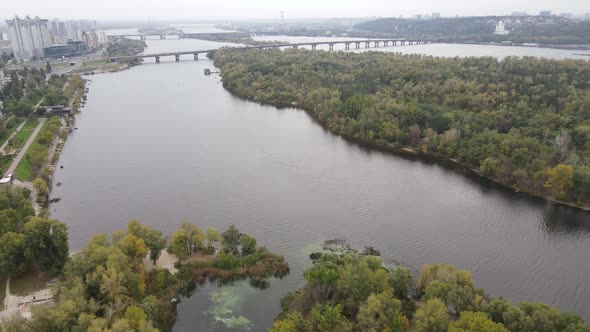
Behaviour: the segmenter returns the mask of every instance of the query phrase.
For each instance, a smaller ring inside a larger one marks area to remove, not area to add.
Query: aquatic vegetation
[[[235,286],[224,286],[210,293],[210,298],[213,304],[211,307],[210,312],[213,316],[215,321],[224,324],[226,327],[234,329],[250,330],[253,324],[245,317],[239,314],[242,299]]]

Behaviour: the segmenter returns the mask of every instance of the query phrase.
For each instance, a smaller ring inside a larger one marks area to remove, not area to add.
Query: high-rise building
[[[16,17],[13,19],[5,21],[7,22],[9,29],[9,37],[15,57],[19,59],[28,59],[37,56],[43,56],[43,48],[51,46],[52,42],[51,36],[49,31],[48,20],[36,17],[32,19],[28,16],[23,19]]]

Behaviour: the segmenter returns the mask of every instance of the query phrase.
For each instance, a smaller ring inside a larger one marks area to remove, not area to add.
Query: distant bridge
[[[318,45],[328,45],[330,51],[334,51],[334,45],[341,44],[345,45],[345,50],[350,50],[352,44],[355,49],[360,49],[362,45],[367,49],[372,46],[376,48],[383,46],[384,47],[402,45],[413,45],[434,43],[436,41],[423,39],[372,39],[370,40],[356,40],[334,41],[314,42],[292,43],[281,43],[265,45],[253,46],[235,47],[232,49],[265,49],[291,47],[296,48],[304,46],[311,47],[312,52],[316,50]],[[132,56],[121,56],[109,57],[108,60],[112,62],[122,60],[136,60],[150,58],[155,58],[157,64],[159,63],[161,57],[174,56],[176,61],[180,61],[180,55],[194,55],[194,60],[198,60],[199,54],[205,54],[219,50],[217,49],[209,49],[207,50],[186,51],[148,54],[140,54]]]
[[[127,38],[133,37],[138,38],[141,40],[145,40],[150,36],[157,36],[162,40],[166,39],[166,36],[178,36],[178,39],[182,39],[187,38],[187,34],[183,33],[184,32],[173,31],[169,31],[164,33],[154,32],[150,32],[135,34],[110,35],[107,36],[107,39],[112,40]]]

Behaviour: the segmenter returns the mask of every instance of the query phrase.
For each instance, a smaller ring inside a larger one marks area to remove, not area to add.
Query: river
[[[542,301],[590,319],[590,214],[514,192],[443,166],[370,150],[348,142],[326,131],[302,111],[263,106],[234,97],[224,90],[217,75],[204,76],[204,68],[214,68],[210,60],[191,61],[192,55],[179,63],[163,58],[161,64],[150,63],[117,73],[92,76],[86,105],[76,118],[76,129],[66,142],[55,176],[52,197],[62,199],[49,207],[52,215],[68,224],[72,251],[81,249],[94,234],[124,229],[131,218],[171,234],[185,218],[204,228],[212,226],[222,230],[232,224],[258,239],[258,243],[287,258],[291,267],[291,274],[283,280],[272,280],[270,288],[263,291],[254,290],[244,283],[230,289],[229,301],[237,315],[242,315],[250,321],[254,330],[267,329],[280,309],[279,301],[282,296],[304,285],[303,269],[310,264],[307,255],[327,239],[345,239],[355,246],[371,245],[381,250],[386,261],[400,261],[418,271],[422,264],[437,262],[454,264],[473,273],[477,286],[514,301]],[[212,292],[220,291],[209,285],[179,304],[176,331],[207,330],[222,323],[216,320],[216,304],[211,303]],[[148,52],[217,48],[221,43],[185,39],[181,40],[148,40]],[[461,50],[450,44],[445,55],[456,56]],[[500,48],[485,49],[488,54]],[[562,52],[543,48],[543,52]]]

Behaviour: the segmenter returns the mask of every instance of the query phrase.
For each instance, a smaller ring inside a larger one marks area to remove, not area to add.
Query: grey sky
[[[341,0],[337,1],[317,0],[248,0],[91,0],[5,0],[0,7],[3,18],[8,18],[16,14],[23,16],[28,15],[49,18],[58,17],[63,18],[114,19],[128,19],[143,20],[149,17],[153,19],[229,19],[280,18],[280,12],[284,10],[286,18],[354,17],[380,16],[385,17],[440,12],[443,16],[468,15],[508,14],[513,11],[525,11],[536,14],[541,10],[550,10],[556,13],[568,12],[579,14],[590,12],[590,0],[440,0]]]

